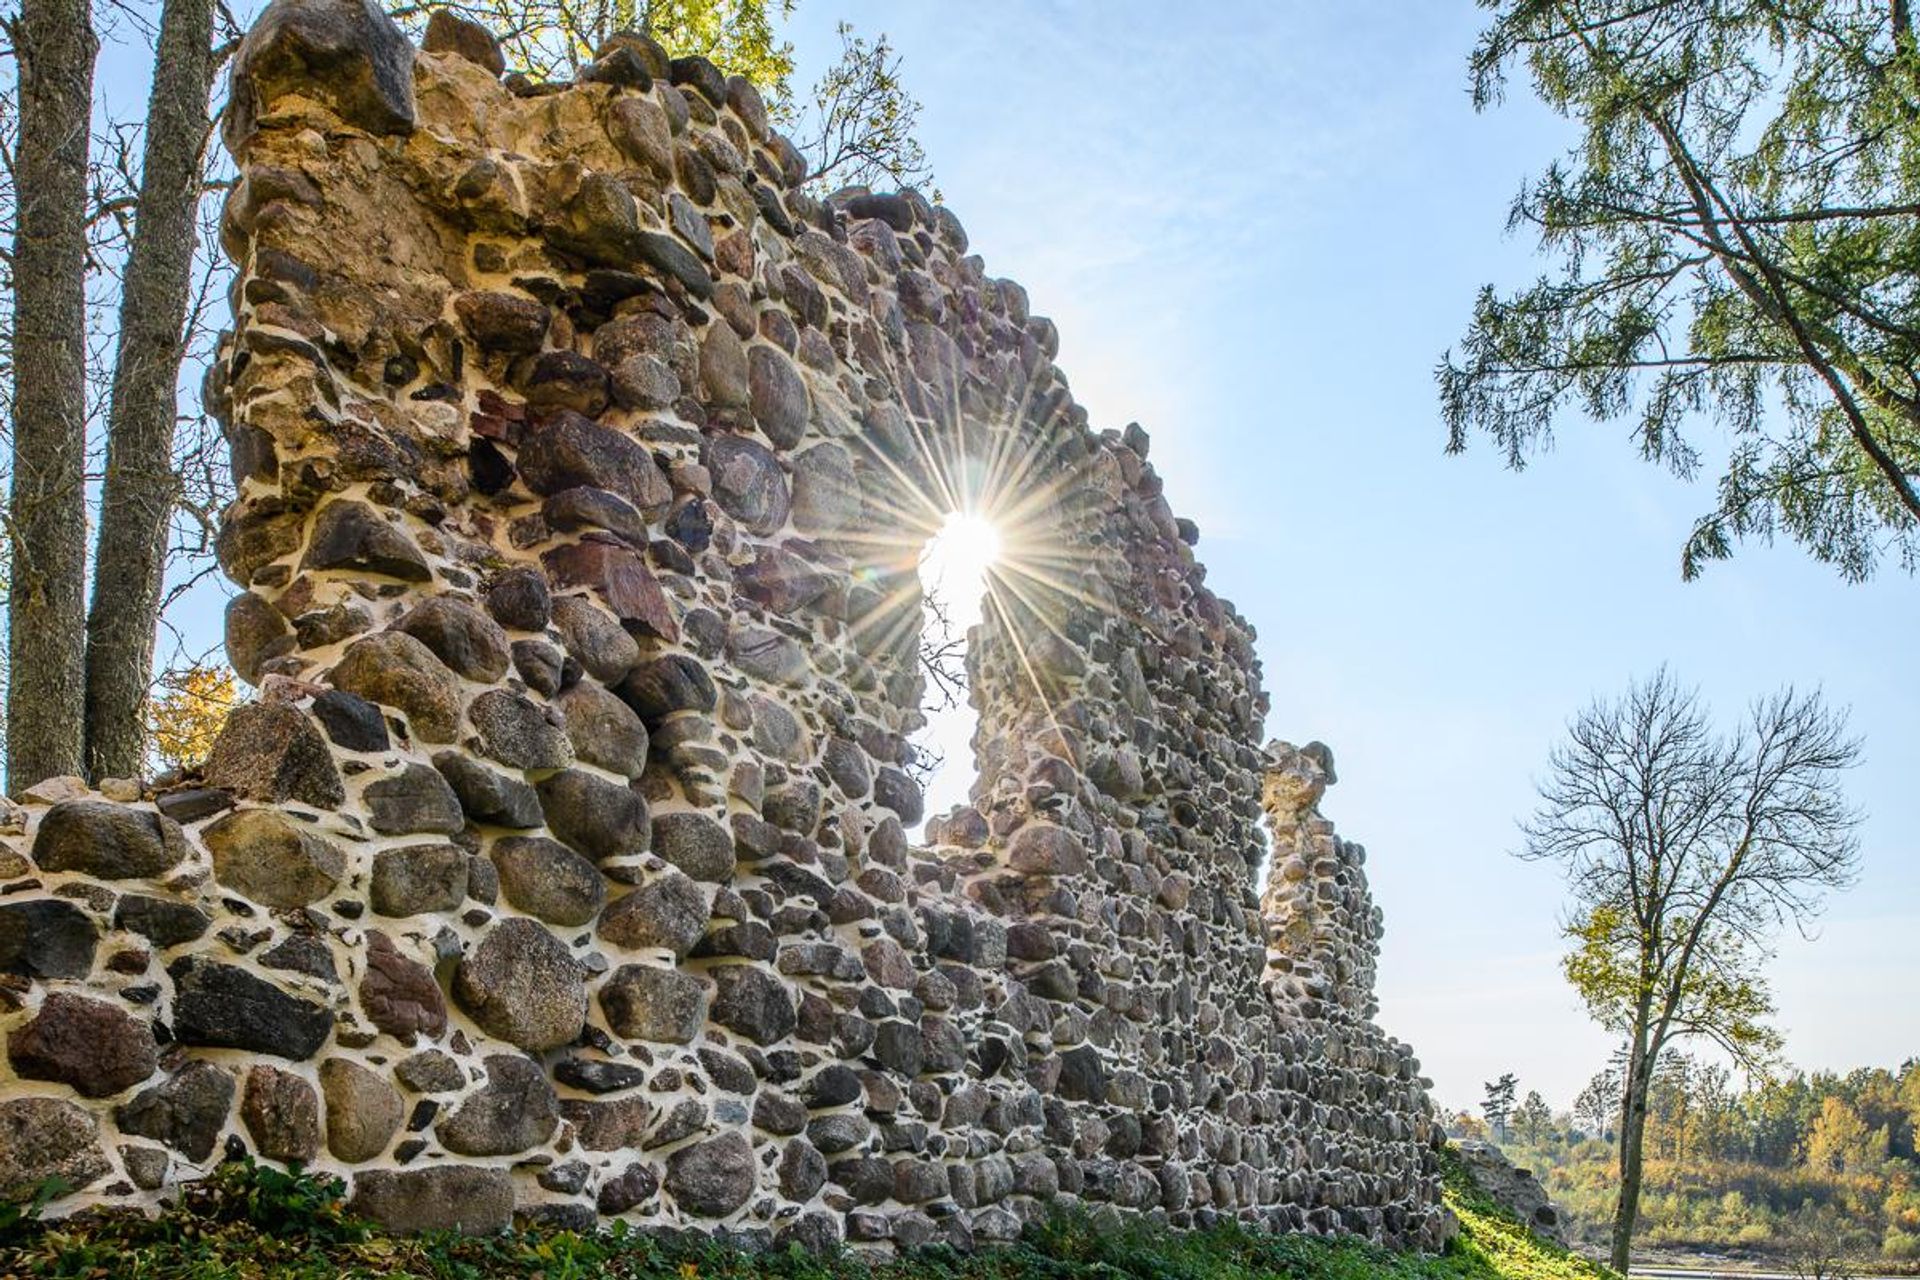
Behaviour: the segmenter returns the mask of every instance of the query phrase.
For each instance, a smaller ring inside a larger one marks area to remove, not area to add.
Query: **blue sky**
[[[1813,939],[1784,938],[1773,974],[1790,1059],[1809,1068],[1891,1065],[1920,1052],[1920,737],[1920,682],[1914,678],[1920,583],[1898,574],[1848,587],[1789,545],[1749,547],[1693,585],[1677,580],[1678,547],[1708,496],[1636,461],[1621,428],[1567,422],[1559,450],[1516,477],[1487,450],[1445,458],[1430,370],[1460,332],[1478,285],[1523,281],[1535,269],[1530,245],[1501,233],[1514,188],[1566,143],[1569,134],[1520,92],[1502,110],[1476,117],[1464,96],[1464,59],[1479,25],[1468,0],[1362,5],[1282,0],[1169,7],[1124,0],[1053,3],[802,0],[791,27],[805,82],[837,53],[836,21],[891,35],[924,108],[920,131],[944,193],[994,274],[1015,277],[1062,330],[1061,364],[1098,426],[1146,425],[1175,510],[1198,520],[1210,582],[1256,624],[1273,704],[1269,734],[1332,744],[1342,780],[1324,806],[1347,836],[1367,844],[1374,891],[1388,918],[1379,980],[1385,1026],[1416,1046],[1443,1102],[1466,1105],[1502,1070],[1564,1106],[1607,1055],[1610,1041],[1587,1022],[1558,974],[1560,886],[1553,870],[1508,857],[1546,752],[1570,714],[1665,661],[1728,713],[1783,682],[1823,686],[1867,741],[1851,793],[1869,813],[1861,884],[1834,901]],[[101,69],[130,103],[144,97],[142,60],[110,48]],[[196,642],[217,641],[219,599],[208,589],[182,621]],[[946,794],[965,791],[964,725],[950,750]]]
[[[1605,1060],[1610,1040],[1589,1024],[1558,974],[1560,885],[1553,870],[1508,857],[1548,747],[1577,708],[1667,661],[1727,715],[1779,684],[1817,685],[1851,712],[1867,752],[1850,790],[1868,812],[1861,883],[1834,901],[1812,939],[1784,938],[1773,974],[1789,1058],[1811,1068],[1895,1063],[1920,1051],[1920,759],[1915,661],[1920,583],[1895,571],[1866,586],[1847,586],[1790,545],[1748,547],[1692,585],[1678,581],[1678,548],[1709,496],[1637,461],[1620,427],[1567,422],[1558,451],[1516,476],[1485,449],[1445,458],[1430,370],[1460,333],[1479,284],[1521,282],[1537,269],[1530,244],[1502,234],[1516,184],[1567,144],[1567,129],[1517,91],[1506,107],[1477,117],[1466,100],[1464,64],[1480,15],[1466,0],[1364,6],[1295,0],[1212,4],[802,1],[791,30],[806,73],[836,52],[835,21],[892,36],[923,109],[921,133],[943,192],[993,274],[1015,277],[1062,330],[1060,363],[1099,427],[1141,421],[1177,512],[1197,519],[1210,581],[1254,622],[1273,700],[1270,734],[1332,744],[1342,779],[1324,806],[1349,838],[1362,840],[1388,929],[1379,980],[1385,1026],[1416,1046],[1443,1102],[1467,1105],[1504,1069],[1563,1106]]]

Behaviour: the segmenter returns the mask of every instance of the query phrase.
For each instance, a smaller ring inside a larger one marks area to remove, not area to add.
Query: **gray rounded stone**
[[[508,1169],[458,1164],[439,1164],[413,1170],[359,1172],[354,1179],[354,1192],[348,1204],[349,1211],[399,1234],[445,1231],[468,1234],[493,1234],[505,1230],[512,1222],[514,1199],[512,1175]]]
[[[320,1064],[319,1079],[325,1103],[326,1144],[331,1155],[346,1163],[361,1163],[382,1155],[403,1121],[403,1100],[382,1075],[348,1058],[330,1058]]]
[[[582,597],[566,596],[553,600],[552,611],[553,624],[565,649],[594,679],[607,683],[618,682],[639,659],[638,643],[611,614]]]
[[[771,1044],[792,1034],[797,1024],[792,992],[778,977],[754,965],[722,965],[709,972],[717,988],[711,1011],[713,1020],[760,1045]]]
[[[546,709],[510,690],[499,689],[480,694],[468,708],[468,715],[479,737],[481,749],[486,756],[514,768],[537,770],[562,769],[573,763],[573,752],[564,728],[550,720]]]
[[[568,948],[537,922],[520,917],[501,920],[459,963],[453,985],[455,999],[483,1030],[520,1048],[536,1052],[559,1047],[577,1038],[585,1022],[587,998],[582,967]]]
[[[92,918],[74,904],[60,899],[43,898],[0,903],[0,971],[30,978],[84,979],[91,973],[100,933]]]
[[[561,694],[556,702],[565,720],[566,733],[578,760],[630,778],[638,776],[645,770],[649,741],[644,723],[619,697],[596,683],[583,680]]]
[[[502,892],[511,905],[550,924],[569,927],[587,924],[600,912],[606,897],[605,880],[591,862],[559,842],[539,837],[505,837],[493,842],[489,856],[498,873]]]
[[[652,851],[694,879],[723,884],[732,878],[736,863],[732,832],[704,813],[681,812],[658,815],[653,820]]]
[[[583,855],[597,862],[647,851],[652,827],[646,802],[636,791],[580,770],[569,770],[549,776],[536,785],[547,825],[556,837]]]
[[[87,1112],[70,1101],[46,1097],[26,1097],[0,1101],[0,1199],[15,1202],[32,1199],[47,1180],[57,1178],[71,1190],[85,1190],[113,1168],[99,1144],[95,1122]]]
[[[678,1150],[669,1157],[664,1187],[681,1209],[700,1217],[723,1217],[742,1207],[756,1190],[757,1170],[751,1145],[739,1132],[729,1132]]]
[[[466,852],[451,844],[429,844],[382,850],[374,857],[369,889],[370,903],[377,914],[395,917],[456,910],[466,898],[468,887],[468,865]]]
[[[187,855],[188,846],[178,824],[160,814],[104,800],[78,799],[58,802],[42,816],[32,847],[32,860],[45,872],[76,872],[99,879],[115,880],[156,877],[173,868]]]
[[[436,770],[424,764],[407,763],[398,774],[377,780],[367,786],[362,795],[368,811],[368,822],[376,832],[389,835],[427,833],[456,834],[464,828],[465,819],[460,802],[452,789]]]
[[[506,673],[509,657],[507,636],[499,624],[471,604],[449,595],[427,598],[396,622],[393,629],[418,639],[451,670],[468,679],[485,684],[497,683]]]
[[[697,976],[672,969],[641,965],[624,965],[614,971],[599,991],[599,1002],[614,1033],[624,1038],[679,1044],[691,1043],[705,1021],[708,985]]]
[[[602,941],[628,950],[665,949],[683,958],[701,938],[710,915],[706,894],[691,877],[673,870],[609,904],[602,916],[596,932]]]
[[[123,1134],[161,1142],[198,1163],[208,1160],[228,1119],[236,1089],[234,1079],[227,1069],[203,1059],[192,1059],[164,1081],[139,1092],[132,1100],[114,1109],[114,1122]]]
[[[519,1154],[543,1143],[551,1136],[560,1119],[558,1098],[539,1063],[517,1054],[497,1054],[486,1057],[487,1084],[464,1099],[435,1131],[447,1150],[465,1156],[498,1156]]]
[[[789,449],[799,442],[805,432],[809,414],[809,396],[805,383],[791,361],[775,347],[757,343],[749,352],[750,399],[754,418],[764,435],[779,449]]]
[[[305,906],[333,892],[345,871],[345,855],[339,848],[312,830],[311,826],[271,809],[240,810],[219,819],[201,835],[212,857],[215,877],[221,886],[270,908],[289,909]]]
[[[765,536],[778,532],[787,522],[791,504],[788,482],[774,454],[759,442],[740,436],[718,435],[709,437],[703,445],[703,461],[712,476],[714,498],[719,507],[754,535]]]

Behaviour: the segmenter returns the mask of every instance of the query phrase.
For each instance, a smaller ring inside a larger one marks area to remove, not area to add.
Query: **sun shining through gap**
[[[919,569],[923,589],[941,600],[951,621],[963,630],[980,621],[988,571],[1001,554],[1001,538],[995,526],[980,514],[956,512],[949,515],[922,555]]]
[[[975,512],[951,512],[926,547],[919,561],[919,575],[926,602],[922,651],[927,667],[928,687],[924,704],[929,722],[914,738],[917,747],[939,761],[925,780],[925,814],[936,815],[966,801],[973,774],[971,739],[978,716],[968,702],[964,668],[967,631],[981,621],[989,573],[1002,551],[1001,536],[993,523]]]

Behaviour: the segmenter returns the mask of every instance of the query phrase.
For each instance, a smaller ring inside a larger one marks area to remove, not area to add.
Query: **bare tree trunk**
[[[1623,1276],[1629,1271],[1633,1238],[1637,1223],[1641,1190],[1645,1135],[1652,1064],[1646,1049],[1647,1038],[1644,1030],[1638,1030],[1634,1039],[1623,1100],[1618,1149],[1619,1184],[1610,1243],[1610,1266]]]
[[[162,10],[135,228],[123,283],[117,353],[108,419],[108,452],[96,550],[93,595],[87,620],[85,726],[87,765],[93,777],[138,775],[144,742],[143,709],[149,689],[169,519],[178,490],[173,461],[179,377],[209,123],[208,98],[214,68],[212,0],[166,0]]]
[[[12,592],[9,604],[8,786],[17,791],[51,776],[81,772],[82,763],[83,642],[86,540],[84,474],[86,433],[85,292],[87,174],[93,68],[98,46],[86,0],[22,0],[12,34],[19,65],[19,126],[16,163],[18,218],[14,247],[14,448],[11,505]]]

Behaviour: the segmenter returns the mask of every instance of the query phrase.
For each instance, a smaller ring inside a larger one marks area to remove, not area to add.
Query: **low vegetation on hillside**
[[[1895,1071],[1864,1067],[1847,1073],[1785,1071],[1740,1089],[1724,1066],[1671,1054],[1655,1076],[1649,1096],[1645,1175],[1638,1246],[1652,1252],[1744,1256],[1788,1270],[1812,1246],[1879,1271],[1920,1271],[1920,1058]],[[1603,1248],[1618,1177],[1609,1110],[1618,1082],[1607,1072],[1594,1080],[1572,1113],[1553,1114],[1537,1093],[1528,1095],[1503,1122],[1503,1147],[1516,1163],[1531,1168],[1570,1223],[1578,1243]],[[1475,1117],[1454,1116],[1449,1129],[1460,1137],[1489,1137],[1488,1126]]]
[[[1510,1280],[1610,1280],[1611,1273],[1537,1237],[1486,1198],[1459,1166],[1448,1164],[1446,1195],[1463,1228],[1445,1254],[1433,1257],[1390,1252],[1355,1242],[1270,1234],[1229,1224],[1191,1233],[1114,1223],[1085,1212],[1059,1214],[1013,1247],[966,1254],[935,1247],[895,1261],[866,1260],[851,1254],[821,1255],[800,1249],[748,1252],[699,1239],[670,1240],[618,1228],[594,1236],[563,1232],[492,1237],[392,1238],[343,1214],[337,1183],[237,1162],[185,1193],[179,1203],[156,1220],[126,1217],[85,1222],[41,1222],[17,1212],[0,1227],[0,1274],[9,1277],[124,1277],[151,1280],[398,1280],[404,1276],[448,1280],[1007,1280]]]

